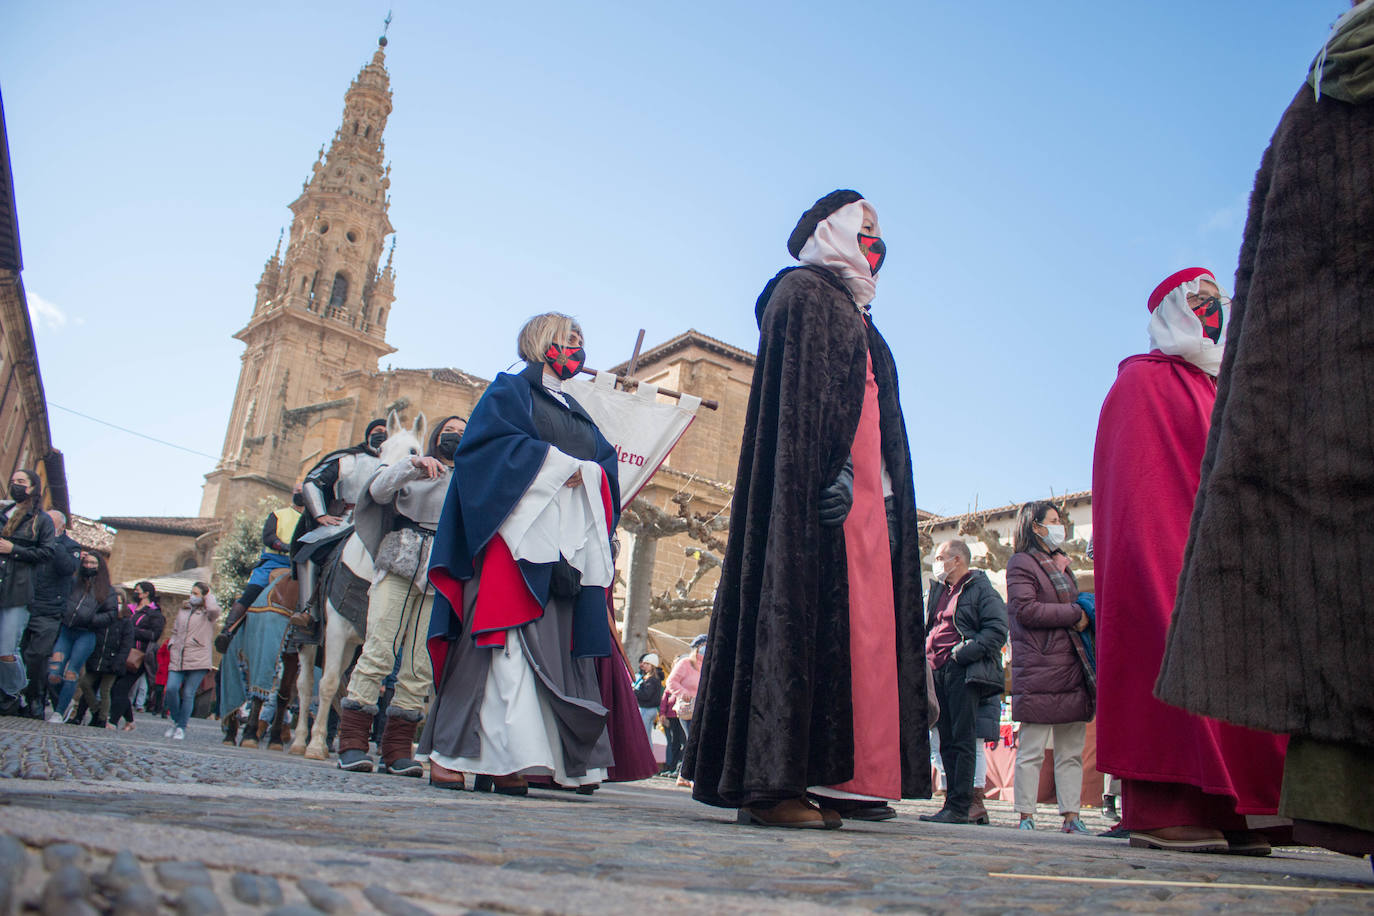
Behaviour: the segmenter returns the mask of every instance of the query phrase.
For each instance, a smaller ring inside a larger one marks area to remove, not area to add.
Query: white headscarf
[[[1197,278],[1183,283],[1168,293],[1151,314],[1148,329],[1151,349],[1183,357],[1213,377],[1218,375],[1223,356],[1230,313],[1230,303],[1221,287],[1210,274],[1203,274]],[[1205,279],[1215,283],[1222,297],[1222,322],[1219,340],[1214,344],[1204,333],[1201,320],[1188,305],[1187,295],[1199,293],[1201,281]]]
[[[841,277],[858,306],[867,306],[876,295],[876,278],[859,247],[858,237],[866,212],[873,219],[874,227],[872,234],[876,236],[881,234],[878,227],[876,213],[867,202],[861,200],[844,205],[818,224],[815,230],[803,247],[798,258],[801,263],[822,267]]]

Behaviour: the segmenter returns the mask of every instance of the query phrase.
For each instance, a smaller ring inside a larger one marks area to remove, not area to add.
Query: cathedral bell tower
[[[379,357],[395,351],[385,340],[386,324],[395,295],[391,258],[378,270],[387,236],[394,232],[388,217],[389,166],[384,161],[383,132],[393,105],[385,59],[386,37],[382,37],[370,63],[363,67],[345,94],[343,119],[326,153],[323,146],[299,197],[289,205],[293,216],[283,255],[281,238],[258,283],[254,307],[247,325],[234,335],[246,348],[219,464],[206,478],[200,515],[229,519],[240,509],[253,509],[262,496],[288,497],[302,465],[300,418],[351,370],[377,371]]]

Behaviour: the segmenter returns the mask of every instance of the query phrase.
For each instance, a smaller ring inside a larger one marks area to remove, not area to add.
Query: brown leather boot
[[[373,772],[374,762],[367,754],[373,714],[363,709],[351,708],[345,705],[341,710],[337,739],[339,756],[338,765],[340,769],[361,772]]]
[[[990,823],[990,818],[985,805],[984,788],[974,786],[968,811],[968,819],[971,824],[986,825]]]
[[[423,774],[423,765],[412,757],[414,736],[418,725],[417,721],[401,716],[387,715],[381,743],[382,772],[405,776],[418,777]]]

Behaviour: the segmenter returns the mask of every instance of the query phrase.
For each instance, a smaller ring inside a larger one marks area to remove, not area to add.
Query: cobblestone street
[[[842,831],[772,831],[736,826],[728,813],[699,805],[667,778],[604,787],[592,797],[535,789],[525,798],[432,790],[422,780],[338,771],[333,765],[262,750],[223,747],[216,723],[194,720],[184,743],[161,738],[165,723],[144,715],[132,734],[0,718],[0,795],[6,827],[0,840],[0,895],[15,912],[223,913],[602,913],[651,907],[658,912],[802,913],[837,910],[896,912],[1207,912],[1360,913],[1374,911],[1370,863],[1317,850],[1284,848],[1267,858],[1167,854],[1128,849],[1125,841],[1013,830],[1009,803],[990,803],[995,827],[930,825],[915,816],[938,809],[935,802],[900,803],[898,819],[882,823],[848,823]],[[1094,831],[1108,827],[1094,810],[1084,817]],[[1046,806],[1041,821],[1058,822]]]

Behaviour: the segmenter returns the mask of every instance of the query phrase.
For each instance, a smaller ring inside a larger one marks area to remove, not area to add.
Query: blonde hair
[[[531,317],[521,328],[517,337],[518,356],[527,362],[539,364],[543,362],[545,353],[551,343],[558,339],[566,339],[569,334],[575,331],[580,338],[584,336],[580,324],[570,316],[556,312],[549,312]]]

